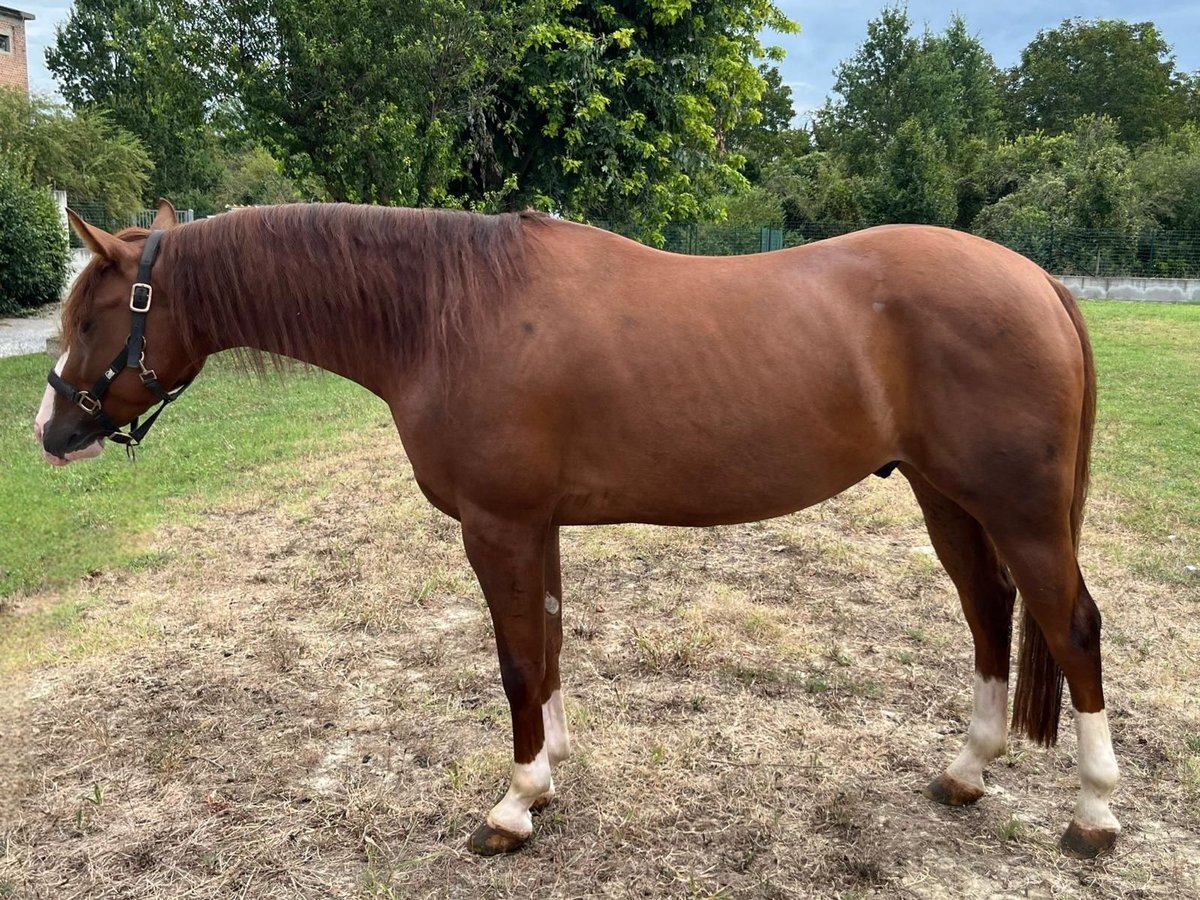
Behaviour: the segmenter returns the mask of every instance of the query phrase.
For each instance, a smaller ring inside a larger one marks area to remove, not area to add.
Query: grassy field
[[[381,403],[337,379],[304,374],[266,387],[218,366],[163,420],[134,468],[113,456],[56,471],[40,462],[28,430],[47,360],[0,361],[0,445],[7,471],[0,489],[0,557],[7,608],[0,616],[0,897],[759,896],[763,897],[1200,896],[1200,577],[1200,498],[1194,454],[1200,443],[1200,308],[1092,302],[1085,306],[1097,351],[1101,393],[1094,490],[1084,542],[1084,568],[1105,614],[1105,660],[1115,739],[1125,778],[1114,807],[1126,829],[1117,855],[1085,864],[1060,858],[1054,844],[1075,799],[1074,737],[1048,753],[1017,742],[989,774],[989,794],[972,810],[932,807],[918,791],[958,750],[970,708],[971,650],[952,589],[934,558],[904,479],[870,480],[820,507],[767,523],[701,531],[628,526],[568,530],[564,538],[567,705],[577,752],[556,776],[561,796],[536,822],[534,844],[518,857],[484,862],[465,853],[465,836],[496,799],[507,773],[508,725],[486,613],[452,523],[420,497]]]
[[[264,476],[264,471],[342,446],[388,420],[386,406],[362,389],[335,376],[309,371],[285,377],[274,375],[264,382],[236,371],[230,363],[216,360],[179,403],[159,419],[137,464],[125,464],[123,449],[109,446],[98,465],[73,465],[57,470],[44,464],[32,436],[32,418],[44,388],[48,359],[39,355],[0,360],[0,455],[5,461],[5,477],[0,483],[0,596],[61,585],[91,571],[136,563],[149,531],[161,523],[197,512]]]

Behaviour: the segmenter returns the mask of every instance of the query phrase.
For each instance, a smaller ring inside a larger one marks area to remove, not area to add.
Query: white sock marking
[[[553,791],[551,769],[546,747],[544,745],[531,764],[514,764],[509,790],[498,804],[488,813],[487,822],[491,827],[521,838],[527,837],[532,831],[532,818],[529,810],[534,801],[545,794]]]
[[[1119,831],[1121,827],[1109,808],[1109,800],[1119,780],[1119,770],[1113,749],[1106,711],[1102,710],[1095,713],[1075,713],[1078,744],[1078,764],[1081,787],[1074,818],[1080,824],[1088,827]]]
[[[570,756],[570,740],[564,705],[560,690],[555,690],[542,708],[546,748],[548,749],[549,759],[552,767]]]
[[[984,788],[983,769],[1006,750],[1007,740],[1008,682],[997,679],[985,679],[977,672],[975,677],[973,713],[969,727],[966,745],[952,764],[947,768],[947,773],[957,779],[980,789]]]

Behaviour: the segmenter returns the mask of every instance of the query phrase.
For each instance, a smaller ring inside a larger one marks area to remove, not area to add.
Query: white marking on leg
[[[514,763],[509,790],[502,799],[487,815],[487,822],[493,828],[521,838],[527,837],[532,831],[531,805],[542,796],[553,791],[551,769],[547,750],[544,745],[531,764]]]
[[[552,616],[558,614],[560,607],[559,600],[554,595],[547,593],[545,597],[545,607],[546,613]]]
[[[555,690],[542,708],[546,747],[548,751],[551,767],[570,757],[570,739],[564,704],[560,690]]]
[[[1006,750],[1007,741],[1008,682],[1004,680],[983,678],[977,671],[975,678],[973,715],[970,722],[966,744],[956,759],[947,769],[947,773],[956,779],[983,790],[983,769]]]
[[[1109,807],[1109,800],[1119,780],[1119,770],[1113,749],[1106,710],[1093,713],[1075,713],[1078,744],[1078,765],[1081,785],[1080,794],[1074,817],[1079,824],[1091,828],[1119,831],[1121,827]]]

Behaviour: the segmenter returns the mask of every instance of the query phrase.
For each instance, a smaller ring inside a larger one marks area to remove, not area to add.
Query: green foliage
[[[973,226],[980,233],[997,238],[1013,227],[1045,226],[1052,222],[1064,228],[1129,230],[1143,224],[1142,200],[1131,172],[1132,154],[1118,139],[1117,125],[1111,119],[1090,117],[1080,119],[1070,136],[1051,138],[1036,134],[999,149],[993,157],[995,168],[990,173],[985,166],[976,174],[1004,195],[980,212]]]
[[[214,204],[218,210],[242,206],[284,203],[305,199],[302,190],[293,180],[285,175],[279,162],[261,145],[255,145],[226,157],[221,180],[215,196]]]
[[[1007,94],[1014,131],[1040,129],[1054,135],[1070,131],[1081,116],[1106,116],[1117,122],[1121,140],[1134,145],[1163,135],[1173,126],[1181,125],[1189,107],[1188,85],[1178,79],[1169,45],[1152,22],[1133,23],[1121,20],[1070,20],[1053,29],[1043,31],[1023,50],[1020,63],[1009,73]]]
[[[158,196],[169,196],[180,206],[209,212],[212,194],[220,177],[217,137],[210,120],[214,36],[222,32],[210,30],[196,10],[204,7],[196,0],[77,0],[66,22],[58,27],[54,45],[46,52],[47,66],[57,79],[63,96],[77,112],[89,108],[105,109],[112,122],[137,136],[144,143],[155,166],[147,193],[142,197],[147,205]]]
[[[1185,231],[1200,234],[1200,128],[1194,123],[1189,123],[1182,128],[1142,148],[1133,164],[1132,177],[1135,184],[1135,191],[1142,199],[1146,213],[1164,229]]]
[[[55,203],[46,189],[31,185],[21,174],[0,161],[0,289],[0,315],[10,315],[57,301],[66,276],[68,253],[66,232]]]
[[[36,185],[45,185],[67,192],[73,202],[100,203],[110,219],[127,217],[141,207],[153,164],[139,140],[127,131],[113,124],[106,112],[84,108],[73,114],[66,107],[41,97],[28,97],[22,92],[0,89],[0,159],[24,174]]]
[[[811,138],[806,130],[792,128],[792,120],[795,116],[791,88],[783,83],[779,68],[762,62],[757,69],[763,80],[763,91],[758,99],[746,103],[737,125],[730,130],[725,148],[743,156],[746,160],[742,173],[751,184],[757,183],[764,175],[766,169],[781,160],[811,150]]]
[[[729,136],[760,99],[767,85],[753,58],[779,55],[762,44],[759,35],[766,28],[791,32],[795,27],[772,2],[717,0],[699,10],[684,0],[655,0],[637,5],[582,0],[548,5],[548,14],[525,31],[520,64],[498,91],[499,109],[512,111],[489,130],[482,177],[473,193],[512,177],[507,205],[553,208],[572,218],[606,218],[650,239],[661,239],[661,228],[670,220],[715,218],[723,208],[718,195],[745,185],[739,170],[745,159],[725,146]]]
[[[785,213],[782,199],[779,195],[760,187],[752,187],[745,191],[734,194],[729,197],[725,209],[725,221],[731,225],[762,226],[782,226],[785,221]]]
[[[907,122],[914,121],[939,141],[947,158],[955,163],[978,141],[993,143],[1000,137],[1001,109],[998,69],[978,39],[969,34],[965,21],[956,15],[941,36],[927,31],[918,38],[911,34],[911,22],[904,7],[889,7],[867,25],[867,37],[854,56],[839,65],[834,90],[836,94],[817,115],[814,126],[819,146],[838,151],[852,161],[852,170],[864,174],[874,171],[877,160]]]
[[[272,148],[279,148],[291,177],[317,176],[331,200],[412,205],[460,205],[461,199],[451,196],[449,183],[471,163],[470,130],[481,128],[498,79],[516,64],[518,24],[530,13],[518,11],[518,4],[473,0],[408,0],[351,0],[335,4],[317,0],[247,1],[222,5],[238,23],[225,50],[229,71],[237,78],[230,88],[243,105],[250,130]]]
[[[871,198],[871,181],[865,176],[850,174],[842,155],[827,151],[814,151],[786,163],[773,165],[762,182],[763,187],[779,195],[784,211],[786,224],[792,227],[830,223],[863,223],[869,220],[868,206]]]
[[[794,26],[767,0],[707,3],[703,12],[680,0],[618,6],[607,2],[545,0],[353,1],[333,5],[317,0],[241,0],[223,6],[236,23],[224,56],[252,131],[284,157],[291,176],[317,175],[333,199],[417,205],[459,205],[482,209],[545,208],[573,218],[604,218],[653,239],[670,219],[718,216],[724,205],[717,195],[742,185],[742,154],[729,150],[728,137],[746,118],[762,118],[759,102],[768,85],[753,58],[774,55],[757,37],[764,27],[790,31]]]
[[[933,130],[925,127],[914,117],[903,123],[881,154],[879,170],[871,185],[871,220],[882,223],[903,222],[944,225],[952,224],[956,214],[956,199],[953,173],[948,164],[944,147]]]
[[[968,190],[960,196],[954,182],[1000,141],[1002,130],[1000,72],[978,39],[969,33],[964,19],[955,15],[942,35],[927,31],[915,37],[906,8],[892,5],[868,24],[866,41],[836,71],[835,94],[815,116],[814,131],[818,145],[838,157],[841,170],[868,181],[865,213],[871,220],[932,222],[965,224],[979,209],[979,197]],[[915,170],[903,171],[911,163]]]

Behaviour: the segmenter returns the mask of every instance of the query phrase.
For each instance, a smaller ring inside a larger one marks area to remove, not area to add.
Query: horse
[[[632,522],[701,528],[781,516],[826,500],[869,476],[898,470],[912,486],[937,554],[957,590],[974,645],[974,705],[964,747],[925,791],[934,801],[960,807],[981,799],[986,766],[1007,750],[1011,623],[1019,591],[1023,613],[1011,729],[1046,747],[1056,743],[1066,679],[1078,737],[1079,796],[1060,848],[1086,858],[1112,849],[1121,828],[1109,805],[1119,774],[1105,711],[1100,654],[1101,617],[1077,563],[1095,413],[1096,375],[1085,323],[1071,293],[1034,263],[1004,247],[964,233],[918,225],[883,226],[780,251],[740,257],[693,257],[664,252],[596,228],[529,211],[496,215],[329,204],[252,207],[181,226],[164,200],[151,229],[110,234],[69,213],[71,225],[94,255],[74,286],[62,314],[65,352],[52,373],[35,430],[48,461],[94,456],[105,440],[136,445],[150,425],[135,422],[155,401],[170,402],[219,351],[240,350],[251,364],[288,356],[355,381],[387,402],[420,489],[434,506],[461,523],[463,545],[491,612],[503,689],[511,710],[513,762],[508,789],[468,839],[470,850],[487,855],[520,849],[533,833],[531,813],[555,797],[554,771],[571,753],[560,675],[564,604],[558,533],[563,526]]]

